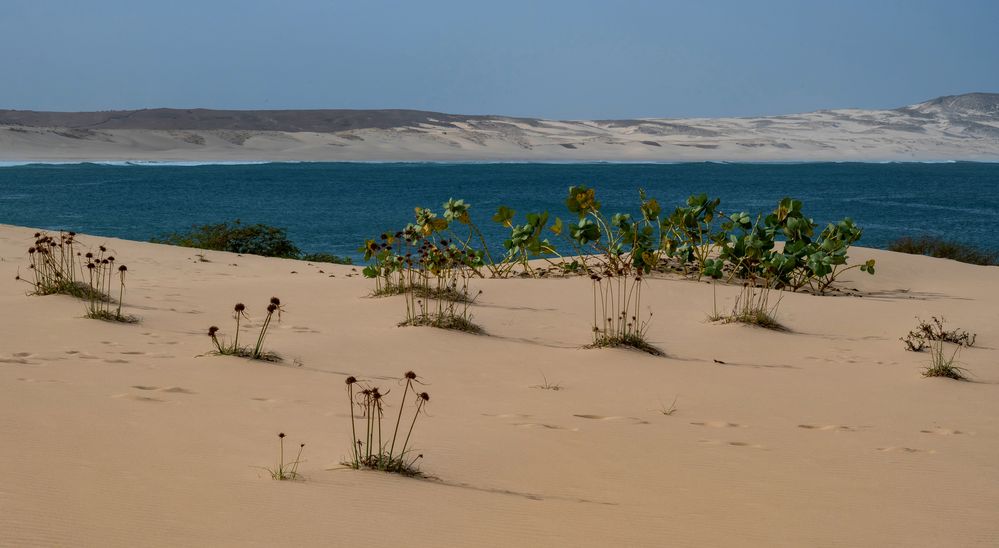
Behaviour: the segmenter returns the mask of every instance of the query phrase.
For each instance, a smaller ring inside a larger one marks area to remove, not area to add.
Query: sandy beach
[[[349,267],[196,250],[81,235],[84,245],[105,245],[130,268],[124,311],[142,319],[131,326],[86,319],[82,302],[67,296],[27,296],[28,286],[13,279],[24,271],[33,229],[3,225],[0,236],[0,454],[8,474],[0,485],[0,546],[319,546],[363,544],[378,546],[995,546],[999,541],[995,512],[999,505],[999,349],[999,269],[861,248],[851,249],[851,261],[878,260],[876,277],[852,271],[842,284],[860,296],[784,295],[778,315],[788,332],[706,322],[712,299],[712,285],[673,277],[647,280],[647,299],[655,315],[648,336],[668,357],[616,349],[586,350],[591,319],[590,281],[586,278],[473,280],[483,292],[472,314],[487,336],[397,325],[404,313],[401,297],[369,298],[373,283]],[[399,394],[399,376],[416,370],[432,398],[412,437],[428,480],[341,468],[352,439],[344,379],[351,374]],[[950,325],[978,333],[977,344],[958,355],[973,382],[921,377],[928,355],[905,351],[899,340],[922,318],[943,315]],[[266,344],[285,358],[281,365],[211,354],[210,325],[231,329],[233,303],[246,302],[251,328],[259,325],[271,296],[279,296],[286,309]],[[273,481],[262,468],[276,465],[278,431],[295,447],[305,442],[300,481]],[[730,306],[739,288],[721,286],[719,306]]]

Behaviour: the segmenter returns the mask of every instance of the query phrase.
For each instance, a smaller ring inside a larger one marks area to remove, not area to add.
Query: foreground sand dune
[[[201,263],[194,250],[81,235],[84,244],[107,244],[130,268],[126,310],[143,318],[136,326],[85,320],[81,302],[64,296],[28,297],[14,278],[34,230],[0,225],[0,464],[0,545],[109,545],[642,546],[731,545],[996,546],[999,539],[999,269],[855,248],[853,260],[878,259],[878,276],[852,275],[845,285],[858,288],[865,297],[784,296],[780,316],[792,333],[704,322],[711,305],[711,285],[676,279],[650,279],[647,294],[655,314],[649,337],[670,355],[662,359],[627,350],[585,350],[591,314],[588,279],[476,281],[483,293],[473,315],[490,336],[395,326],[403,313],[400,298],[366,299],[372,285],[348,267],[209,252]],[[349,449],[350,429],[343,380],[350,373],[397,390],[394,379],[409,368],[426,378],[432,401],[414,437],[433,482],[336,468]],[[232,304],[243,301],[257,322],[272,294],[280,297],[288,309],[268,346],[287,357],[284,366],[209,355],[208,325],[229,329]],[[979,344],[960,355],[975,383],[920,377],[927,355],[905,352],[897,339],[915,325],[915,316],[942,315],[952,324],[977,332]],[[275,465],[278,431],[306,444],[303,482],[274,482],[258,467]],[[657,409],[676,398],[678,411],[667,417]],[[718,295],[728,306],[737,289],[724,286]],[[538,390],[543,375],[563,390]]]

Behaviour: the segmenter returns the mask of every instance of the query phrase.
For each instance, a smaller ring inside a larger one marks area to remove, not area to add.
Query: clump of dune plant
[[[233,317],[235,321],[235,331],[232,339],[229,343],[221,332],[220,327],[212,326],[208,329],[208,333],[215,348],[214,353],[222,355],[231,355],[258,360],[274,362],[279,362],[283,359],[276,353],[264,350],[263,344],[274,314],[277,313],[279,322],[283,309],[280,299],[272,297],[266,309],[267,313],[263,321],[254,346],[252,347],[240,345],[239,340],[241,332],[241,320],[250,318],[246,312],[246,306],[242,303],[236,303],[233,308]]]
[[[905,350],[919,352],[929,347],[931,341],[942,341],[952,343],[959,346],[972,347],[976,343],[977,334],[960,329],[953,329],[949,330],[944,327],[945,319],[933,316],[929,322],[917,318],[918,322],[916,329],[910,331],[906,336],[899,339],[905,346]]]
[[[284,442],[286,435],[284,432],[278,434],[279,442],[279,458],[278,465],[273,468],[265,468],[271,475],[273,479],[282,481],[289,480],[296,480],[302,478],[298,472],[299,464],[302,462],[301,457],[305,446],[304,442],[300,444],[296,457],[289,462],[285,462],[285,451]]]
[[[92,297],[90,285],[85,282],[85,262],[80,251],[77,251],[76,232],[60,232],[58,237],[51,236],[43,232],[36,232],[34,236],[34,243],[27,249],[29,273],[23,277],[18,273],[15,279],[28,283],[32,288],[31,294],[38,295],[64,294],[87,300]]]
[[[379,388],[361,384],[355,377],[349,376],[345,381],[350,409],[352,439],[351,457],[342,464],[355,469],[371,469],[411,476],[422,475],[415,463],[424,455],[411,456],[410,440],[417,420],[429,401],[429,393],[417,392],[416,385],[420,383],[416,374],[409,370],[401,381],[404,387],[391,437],[387,437],[388,427],[383,431],[383,420],[386,406],[385,397],[389,392],[382,393]],[[358,410],[364,422],[363,432],[357,428]],[[411,411],[407,411],[407,402],[412,400]]]
[[[272,297],[268,306],[267,307],[267,314],[260,330],[254,350],[253,348],[252,358],[257,359],[261,359],[263,348],[263,343],[274,313],[277,312],[280,322],[280,315],[282,311],[280,300],[276,297]]]
[[[86,317],[96,319],[132,323],[138,321],[135,317],[122,315],[121,310],[125,287],[125,281],[127,269],[125,265],[115,266],[116,258],[109,254],[104,246],[100,246],[97,254],[89,252],[84,256],[88,288],[87,310]],[[116,289],[119,296],[117,303],[108,295]]]
[[[955,345],[953,352],[948,353],[945,349],[945,341],[939,339],[928,342],[930,352],[930,363],[923,372],[923,376],[928,377],[944,377],[956,380],[967,380],[967,370],[957,365],[957,356],[961,348],[961,345]]]
[[[467,243],[444,237],[443,231],[448,229],[448,221],[427,208],[415,208],[416,222],[410,224],[403,230],[393,234],[382,234],[380,243],[369,239],[364,248],[365,258],[372,261],[363,271],[364,275],[376,281],[375,295],[403,295],[407,313],[400,325],[426,326],[480,333],[482,329],[472,322],[471,307],[481,291],[473,292],[470,288],[470,278],[482,275],[482,254],[470,250]],[[452,210],[452,219],[459,215]]]
[[[566,203],[569,210],[577,215],[578,223],[568,225],[568,238],[580,251],[589,248],[593,253],[583,267],[591,273],[593,303],[592,348],[628,346],[655,355],[663,355],[662,351],[646,341],[646,335],[653,311],[642,309],[642,294],[645,277],[659,261],[660,254],[658,248],[661,232],[660,209],[655,200],[649,200],[642,191],[642,218],[635,220],[628,214],[615,214],[609,220],[601,212],[601,204],[596,200],[594,191],[586,187],[570,187]],[[556,221],[555,232],[562,233],[561,221]]]
[[[727,315],[720,315],[716,312],[711,318],[714,321],[721,321],[727,323],[742,323],[775,330],[781,330],[785,329],[776,318],[782,296],[772,299],[772,288],[766,285],[758,285],[754,282],[745,282],[736,300],[731,313]]]

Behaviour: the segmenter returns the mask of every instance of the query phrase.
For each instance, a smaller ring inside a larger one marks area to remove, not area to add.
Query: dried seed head
[[[281,303],[279,298],[275,297],[273,297],[270,299],[270,303],[276,306],[280,306]]]
[[[429,401],[430,398],[428,393],[427,392],[423,392],[419,394],[419,398],[424,402]]]
[[[89,259],[93,258],[93,254],[91,252],[87,252],[85,255],[85,258]]]
[[[286,437],[285,433],[282,432],[278,434],[278,437],[284,439],[282,438]]]
[[[269,313],[273,313],[277,308],[277,306],[273,303],[268,305],[267,310]]]
[[[120,272],[124,272],[127,271],[127,266],[125,265],[120,265],[118,269]]]
[[[243,312],[245,309],[245,305],[242,303],[237,303],[234,307],[234,311],[239,312]]]
[[[409,371],[405,373],[405,378],[410,379],[414,379],[418,376],[413,371]]]
[[[215,337],[215,334],[219,331],[219,327],[215,326],[211,326],[208,331],[209,336],[214,337]]]
[[[108,250],[103,246],[99,246],[99,250],[102,252],[106,252]]]
[[[348,376],[345,381],[345,382],[347,385],[351,385],[357,382],[355,377],[353,376]]]

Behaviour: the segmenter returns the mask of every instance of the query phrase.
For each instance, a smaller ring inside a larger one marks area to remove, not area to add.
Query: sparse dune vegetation
[[[804,214],[802,202],[786,197],[769,214],[722,213],[721,200],[704,194],[691,196],[667,215],[658,201],[639,189],[638,216],[627,213],[605,213],[594,189],[584,186],[572,186],[565,200],[567,212],[576,219],[568,223],[546,211],[529,213],[524,224],[516,223],[516,211],[501,204],[491,219],[511,230],[508,238],[501,243],[506,254],[498,255],[472,219],[471,203],[453,197],[442,205],[443,217],[428,208],[416,207],[415,222],[367,241],[360,249],[368,263],[362,273],[375,281],[374,296],[405,295],[406,318],[401,325],[425,325],[480,333],[469,312],[479,293],[470,294],[469,281],[477,278],[544,277],[586,275],[592,280],[593,319],[591,348],[630,347],[661,357],[665,353],[647,340],[647,330],[655,312],[641,301],[647,277],[677,275],[694,281],[706,276],[714,282],[743,286],[730,314],[719,314],[715,292],[709,319],[755,325],[771,329],[785,329],[776,316],[784,291],[821,295],[841,291],[835,282],[852,269],[874,275],[875,259],[848,265],[850,247],[862,238],[862,229],[847,218],[818,231],[818,225]],[[568,246],[563,253],[546,234]]]
[[[224,260],[191,261],[188,250],[120,240],[76,255],[75,278],[90,293],[111,294],[112,300],[94,298],[93,305],[116,316],[122,298],[141,301],[144,326],[116,336],[122,327],[79,319],[74,300],[25,296],[24,282],[10,282],[0,297],[11,310],[0,355],[0,377],[19,413],[46,417],[49,396],[94,421],[117,425],[123,433],[98,430],[72,459],[54,444],[65,437],[57,422],[45,421],[15,435],[59,471],[75,458],[98,468],[104,446],[125,457],[114,465],[143,486],[163,481],[162,465],[188,471],[174,495],[189,501],[179,509],[202,535],[218,529],[193,518],[220,496],[244,514],[296,522],[295,506],[334,504],[349,518],[396,516],[394,507],[358,513],[354,502],[368,496],[391,498],[391,488],[428,497],[444,488],[449,495],[433,506],[486,521],[477,504],[503,503],[557,525],[545,540],[613,544],[614,540],[584,521],[625,521],[637,540],[659,538],[667,531],[633,520],[633,512],[665,503],[649,486],[675,484],[683,504],[695,504],[696,493],[769,470],[774,458],[799,464],[785,476],[768,476],[760,496],[812,525],[797,538],[816,540],[822,525],[794,509],[808,501],[789,486],[820,487],[824,464],[807,464],[821,445],[857,483],[890,473],[897,459],[948,459],[947,482],[984,473],[971,456],[995,450],[985,433],[995,409],[989,384],[998,380],[992,311],[999,302],[991,269],[957,274],[964,265],[856,247],[861,229],[845,221],[820,230],[792,199],[759,213],[729,213],[717,199],[699,195],[669,207],[639,191],[633,214],[606,212],[596,189],[577,185],[565,194],[565,215],[542,212],[520,215],[507,206],[485,220],[507,229],[505,242],[480,237],[473,206],[455,198],[436,211],[420,208],[410,225],[366,243],[364,277],[345,266],[323,266],[329,275],[304,276],[320,267],[246,255],[235,268]],[[48,269],[7,242],[30,232],[4,227],[0,253],[8,279]],[[0,449],[0,455],[35,479],[8,487],[18,493],[36,482],[77,485],[82,479],[45,472],[16,453]],[[436,328],[465,318],[485,334],[476,338],[450,329],[421,330],[396,326],[408,318]],[[121,280],[109,248],[142,266],[143,277]],[[547,503],[574,504],[577,498],[601,503],[581,505],[587,520],[568,521]],[[732,329],[703,321],[714,309],[724,321],[788,330]],[[248,363],[280,360],[275,351],[295,357],[291,367],[246,367]],[[964,499],[933,492],[962,514],[977,512]],[[448,517],[447,526],[478,542],[484,534]],[[886,505],[911,500],[889,491],[866,496]],[[910,340],[930,352],[908,353],[896,338],[911,329]],[[293,421],[295,437],[259,445]],[[896,535],[911,520],[911,511],[889,518]],[[165,448],[166,444],[213,447],[210,454]],[[274,493],[260,477],[294,481]],[[207,351],[251,361],[196,359]],[[429,375],[386,375],[400,365]],[[704,499],[740,516],[725,497]],[[212,482],[236,476],[222,496]],[[244,524],[260,538],[278,540],[254,524]],[[596,351],[585,346],[633,348],[636,352]],[[853,491],[824,486],[837,501]],[[694,519],[689,526],[706,533],[711,521]],[[135,427],[116,419],[123,411],[135,415]],[[272,290],[280,287],[281,299],[252,297]],[[933,382],[923,376],[968,380],[961,383]],[[292,532],[284,539],[308,545],[309,540]],[[671,455],[649,466],[647,454]],[[932,318],[911,330],[913,316]],[[347,470],[387,472],[352,476]],[[611,474],[614,490],[598,478]],[[145,519],[124,508],[129,521]],[[15,509],[19,520],[37,519]]]

